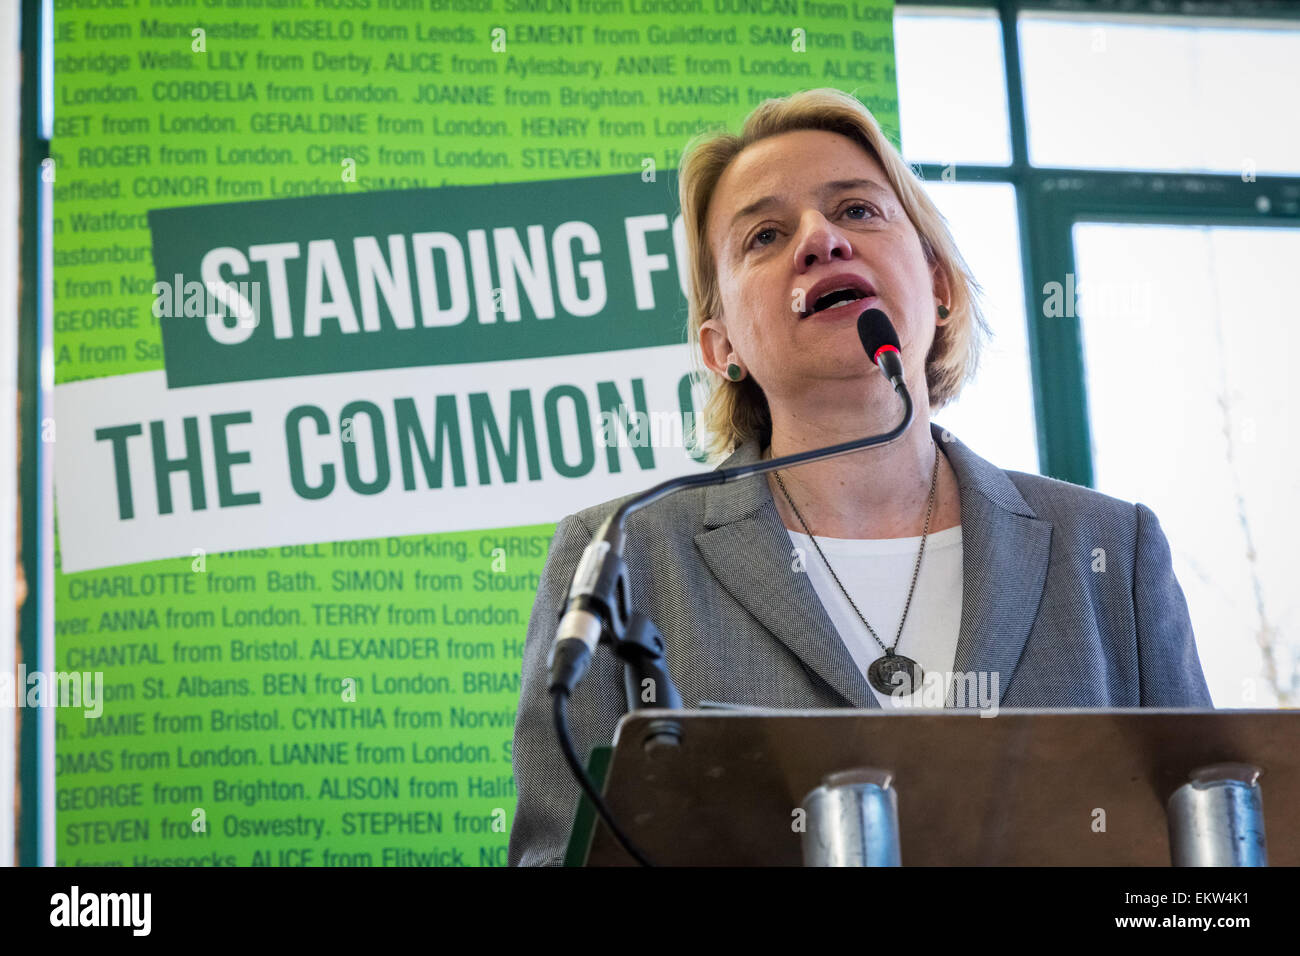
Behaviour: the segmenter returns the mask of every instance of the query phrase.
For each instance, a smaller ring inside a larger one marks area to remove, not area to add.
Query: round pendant
[[[887,654],[873,661],[868,670],[868,679],[872,686],[880,693],[893,696],[908,696],[921,688],[923,673],[919,664],[904,655]]]

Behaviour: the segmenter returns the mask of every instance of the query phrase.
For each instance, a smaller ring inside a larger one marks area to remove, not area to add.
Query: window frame
[[[1161,0],[946,0],[942,3],[895,0],[895,13],[957,14],[992,13],[1000,20],[1011,140],[1011,164],[1002,166],[957,163],[947,176],[961,182],[999,182],[1012,184],[1016,198],[1032,389],[1040,473],[1088,487],[1094,486],[1091,429],[1080,317],[1044,315],[1044,287],[1075,273],[1072,227],[1078,222],[1113,222],[1300,227],[1300,176],[1262,176],[1245,183],[1240,175],[1116,169],[1111,170],[1034,166],[1030,164],[1018,27],[1021,14],[1047,12],[1101,22],[1124,20],[1173,25],[1224,20],[1300,24],[1300,8],[1277,0],[1221,0],[1198,3],[1192,14]],[[925,181],[942,180],[946,167],[936,163],[916,163],[911,166]],[[1270,199],[1266,210],[1256,205],[1261,195]]]

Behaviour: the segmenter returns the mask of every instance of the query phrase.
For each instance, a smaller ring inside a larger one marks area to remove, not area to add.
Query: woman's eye
[[[857,221],[867,221],[877,216],[877,212],[870,204],[857,202],[844,209],[844,214]],[[766,227],[755,233],[749,244],[749,248],[760,247],[770,245],[774,242],[777,230],[773,227]],[[766,241],[761,237],[772,233],[772,239]],[[853,210],[861,210],[862,215],[853,215]]]

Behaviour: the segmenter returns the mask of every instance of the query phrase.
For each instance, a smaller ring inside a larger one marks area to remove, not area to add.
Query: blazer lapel
[[[1003,471],[975,454],[946,430],[931,423],[932,432],[959,480],[963,551],[963,605],[954,668],[957,673],[998,672],[1000,704],[1030,632],[1042,596],[1050,552],[1051,524],[1038,518]],[[719,582],[809,669],[835,690],[849,707],[880,709],[880,704],[844,644],[806,574],[792,570],[793,547],[762,475],[706,488],[704,521],[707,529],[694,537],[702,556]],[[762,455],[756,440],[740,446],[719,468],[751,463]],[[955,705],[951,693],[946,706]]]
[[[963,555],[963,603],[960,628],[953,670],[958,673],[998,673],[998,703],[1005,698],[1010,679],[1021,657],[1041,601],[1049,562],[1052,524],[1037,517],[1005,472],[975,454],[948,431],[932,423],[932,435],[947,456],[959,481]],[[955,694],[951,691],[946,705],[953,708]],[[976,701],[966,701],[967,708],[977,706]]]
[[[723,587],[798,658],[804,667],[817,675],[841,696],[847,706],[879,709],[880,705],[840,637],[806,574],[792,569],[793,545],[777,512],[764,476],[757,476],[706,488],[705,523],[709,529],[694,536],[703,558]],[[756,462],[762,453],[756,441],[741,446],[720,468]]]

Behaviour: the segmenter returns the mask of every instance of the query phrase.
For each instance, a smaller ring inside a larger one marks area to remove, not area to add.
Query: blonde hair
[[[950,286],[949,319],[938,327],[924,367],[932,413],[954,399],[975,370],[981,345],[989,330],[978,300],[979,288],[957,248],[946,223],[913,172],[890,143],[869,110],[853,96],[835,89],[822,87],[764,101],[748,115],[739,134],[707,131],[689,142],[679,169],[679,188],[690,266],[687,330],[695,381],[703,384],[708,393],[699,421],[710,437],[705,451],[716,461],[753,437],[766,444],[771,438],[771,419],[766,397],[751,375],[736,383],[702,366],[699,331],[704,320],[722,315],[716,269],[707,238],[708,209],[714,190],[726,167],[745,148],[764,139],[796,130],[821,130],[839,133],[859,144],[878,161],[919,236],[927,261],[938,266]]]

